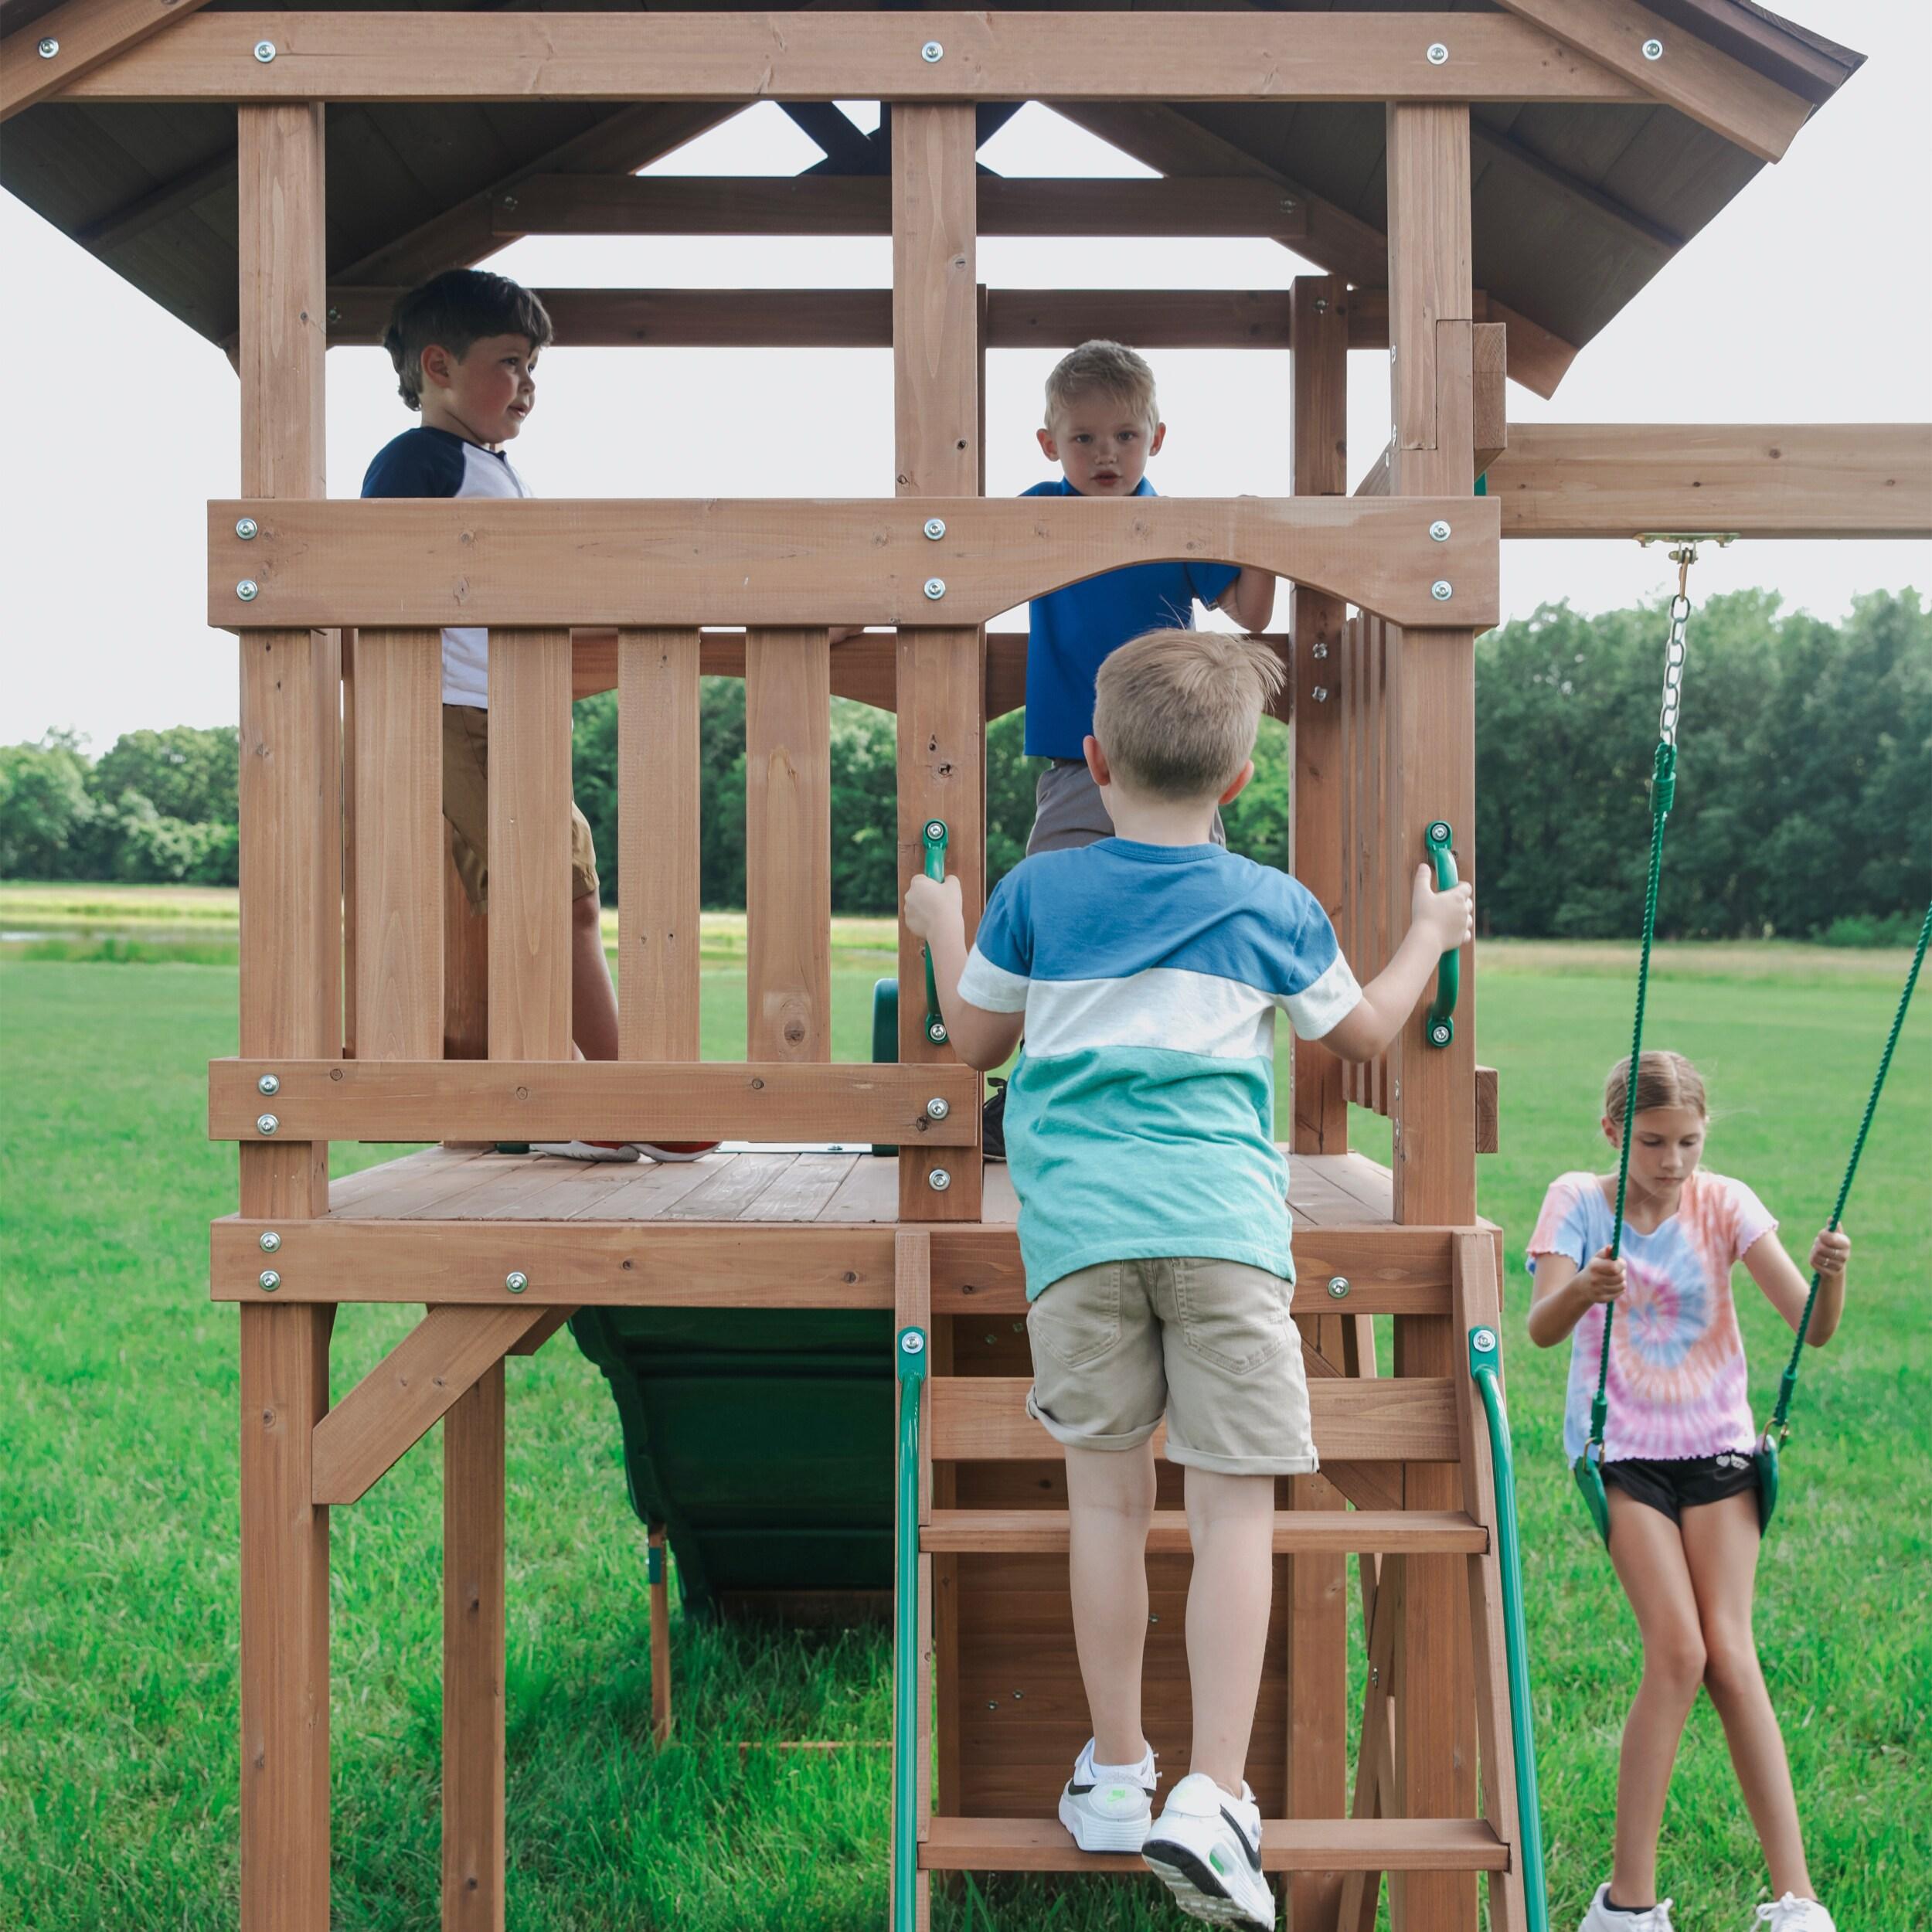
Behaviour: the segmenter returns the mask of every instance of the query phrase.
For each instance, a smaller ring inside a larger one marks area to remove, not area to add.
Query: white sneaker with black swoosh
[[[1141,1851],[1145,1863],[1167,1884],[1182,1910],[1196,1919],[1250,1932],[1275,1932],[1274,1896],[1260,1866],[1260,1812],[1247,1784],[1237,1800],[1205,1774],[1194,1773],[1182,1779],[1171,1793]]]
[[[1063,1790],[1058,1807],[1059,1819],[1083,1852],[1134,1853],[1141,1851],[1152,1824],[1151,1798],[1157,1781],[1154,1757],[1150,1746],[1138,1766],[1100,1766],[1094,1761],[1094,1742],[1090,1739],[1077,1760],[1072,1777]]]

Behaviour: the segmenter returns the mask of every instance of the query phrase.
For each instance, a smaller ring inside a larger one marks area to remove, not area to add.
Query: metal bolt
[[[262,1252],[273,1253],[278,1251],[282,1243],[282,1238],[277,1231],[269,1230],[263,1233],[259,1238],[258,1244]]]
[[[1292,197],[1283,197],[1279,202],[1279,209],[1284,213],[1293,212],[1296,204]]]
[[[1318,641],[1311,646],[1311,655],[1317,659],[1326,658],[1330,654],[1330,647],[1325,641]]]
[[[529,1286],[529,1277],[524,1271],[513,1269],[505,1277],[505,1287],[511,1294],[522,1294]]]
[[[1371,1685],[1379,1685],[1379,1666],[1372,1664],[1369,1666],[1369,1677]]]
[[[927,1101],[925,1110],[928,1118],[940,1122],[947,1118],[950,1114],[950,1104],[944,1097],[934,1097]]]
[[[927,41],[920,48],[920,57],[927,64],[935,64],[943,59],[944,50],[942,44],[937,41]]]
[[[238,582],[236,587],[236,594],[239,600],[246,603],[253,601],[258,594],[259,586],[254,580],[243,579]]]
[[[1429,534],[1432,540],[1439,543],[1447,542],[1452,534],[1451,527],[1446,520],[1438,519],[1431,523],[1429,528]]]
[[[240,539],[245,541],[253,540],[258,533],[258,525],[256,519],[245,516],[238,519],[235,526],[235,534]]]
[[[1439,602],[1444,602],[1449,600],[1453,594],[1453,586],[1447,580],[1437,580],[1430,585],[1430,594],[1434,600]]]
[[[342,311],[338,307],[331,305],[327,311],[327,321],[332,325],[339,325],[342,319]]]
[[[258,1091],[265,1097],[272,1097],[278,1093],[281,1083],[278,1075],[270,1073],[262,1075],[257,1080]]]
[[[46,60],[54,59],[60,53],[60,43],[57,39],[49,37],[42,39],[38,43],[37,51],[40,58]]]
[[[1486,1327],[1480,1327],[1471,1335],[1472,1345],[1478,1352],[1486,1352],[1494,1351],[1497,1345],[1497,1337],[1492,1330]]]
[[[1151,1614],[1148,1620],[1150,1625],[1158,1625],[1159,1620],[1158,1614]]]
[[[927,841],[936,842],[944,839],[947,835],[947,828],[944,822],[934,818],[927,821],[922,830],[922,838]]]
[[[946,526],[942,519],[934,517],[927,519],[923,526],[923,533],[927,540],[937,541],[944,538],[946,533]]]
[[[908,1330],[900,1338],[902,1352],[910,1355],[915,1355],[924,1352],[926,1343],[924,1335],[916,1330]]]
[[[946,585],[944,580],[935,577],[927,580],[923,587],[924,597],[929,600],[937,601],[943,598],[946,593]]]
[[[1326,298],[1318,298],[1315,300],[1314,306],[1315,312],[1318,315],[1323,315],[1328,312],[1329,304]]]
[[[277,49],[272,41],[264,39],[257,43],[253,49],[253,55],[257,62],[266,66],[275,59]]]
[[[943,1019],[936,1018],[928,1021],[925,1030],[929,1043],[936,1045],[947,1044],[948,1035]]]
[[[1338,1301],[1346,1298],[1351,1291],[1351,1282],[1346,1276],[1337,1275],[1331,1277],[1327,1284],[1327,1292],[1330,1298]]]
[[[1318,703],[1325,703],[1328,701],[1330,693],[1327,686],[1318,685],[1313,689],[1311,695],[1315,702]]]
[[[258,1132],[264,1136],[271,1136],[278,1130],[279,1122],[277,1117],[271,1113],[264,1113],[257,1117],[256,1124]]]
[[[258,1277],[258,1284],[263,1291],[270,1293],[275,1292],[281,1284],[281,1277],[278,1271],[273,1269],[267,1269],[261,1271]]]
[[[1430,44],[1427,50],[1427,58],[1430,64],[1440,66],[1446,63],[1449,58],[1449,50],[1444,43],[1438,42]]]
[[[936,1192],[943,1192],[950,1188],[951,1179],[949,1171],[943,1168],[934,1168],[928,1173],[927,1183],[929,1189]]]
[[[1452,1029],[1447,1022],[1433,1023],[1430,1029],[1429,1036],[1432,1044],[1440,1047],[1448,1045],[1453,1038]]]
[[[1641,51],[1644,57],[1647,61],[1655,62],[1661,59],[1664,53],[1664,46],[1660,39],[1651,38],[1642,44]]]
[[[500,206],[506,213],[514,213],[519,206],[519,199],[515,195],[505,195],[501,198]]]

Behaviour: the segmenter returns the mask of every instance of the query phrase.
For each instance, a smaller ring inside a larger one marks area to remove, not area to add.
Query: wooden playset
[[[1429,836],[1474,869],[1474,637],[1498,619],[1500,540],[1562,534],[1927,535],[1932,474],[1923,433],[1876,427],[1509,427],[1505,377],[1550,395],[1575,354],[1854,72],[1859,58],[1740,0],[1502,0],[1501,10],[1342,8],[1100,11],[287,11],[177,0],[7,0],[0,71],[5,185],[232,355],[242,384],[240,493],[209,507],[209,617],[241,642],[240,1054],[211,1068],[210,1130],[240,1145],[240,1211],[213,1227],[213,1294],[240,1305],[242,1393],[242,1923],[246,1932],[327,1932],[328,1905],[329,1523],[440,1419],[446,1478],[444,1927],[503,1927],[505,1359],[539,1348],[570,1318],[617,1389],[638,1507],[684,1553],[690,1598],[793,1611],[825,1589],[896,1588],[901,1629],[898,1910],[923,1925],[933,1872],[1094,1869],[1053,1821],[1053,1798],[1087,1730],[1067,1614],[1063,1493],[1053,1444],[1024,1415],[1024,1298],[1010,1186],[980,1155],[980,1080],[928,1036],[920,949],[902,939],[896,1060],[840,1064],[830,1053],[829,699],[838,692],[896,712],[901,876],[938,821],[972,917],[984,893],[984,726],[1020,701],[1026,642],[986,623],[1053,587],[1138,560],[1220,559],[1289,578],[1294,870],[1332,910],[1359,968],[1380,965]],[[1502,1237],[1477,1214],[1476,1161],[1498,1134],[1495,1081],[1476,1064],[1473,957],[1459,985],[1359,1078],[1317,1049],[1294,1051],[1291,1205],[1321,1475],[1282,1482],[1275,1622],[1250,1772],[1295,1932],[1372,1925],[1382,1873],[1406,1932],[1475,1932],[1480,1873],[1496,1932],[1542,1922],[1534,1828],[1519,1816],[1493,1379]],[[889,346],[896,404],[896,475],[876,501],[325,501],[325,350],[375,338],[396,290],[529,233],[890,233],[890,291],[543,290],[560,344]],[[988,501],[981,495],[985,352],[1099,335],[1143,345],[1291,349],[1293,495],[1260,500]],[[614,686],[621,716],[620,1060],[572,1061],[566,831],[573,696]],[[748,1059],[699,1059],[699,680],[746,682]],[[983,289],[978,233],[1270,236],[1324,270],[1280,292]],[[439,807],[439,628],[490,629],[491,883],[487,922],[452,888]],[[786,180],[641,178],[632,172],[756,100],[781,102],[828,158]],[[1149,181],[1006,180],[978,167],[980,141],[1036,99],[1157,168]],[[1169,1764],[1185,1756],[1185,1534],[1166,1471],[1153,1540],[1148,1725]],[[583,1171],[486,1147],[570,1135],[742,1142],[687,1168]],[[341,1304],[426,1304],[420,1325],[333,1405],[328,1346]],[[1392,434],[1363,489],[1348,493],[1344,410],[1352,347],[1390,355]],[[1351,1788],[1345,1563],[1355,1557],[1369,1666]],[[331,1186],[330,1141],[444,1143]],[[719,1464],[723,1385],[753,1393],[765,1431]],[[1351,1100],[1391,1120],[1392,1168],[1349,1151]],[[903,1453],[896,1536],[888,1392],[898,1379]],[[870,1447],[822,1447],[828,1420],[859,1414]],[[662,1532],[652,1531],[653,1639],[665,1643]],[[651,1376],[695,1359],[682,1410]],[[831,104],[879,100],[870,138]]]

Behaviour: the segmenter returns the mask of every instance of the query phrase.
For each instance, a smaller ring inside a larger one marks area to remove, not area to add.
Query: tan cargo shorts
[[[454,828],[452,857],[471,905],[481,910],[487,905],[488,713],[476,706],[447,704],[443,706],[443,811]],[[591,832],[585,817],[573,802],[571,808],[570,867],[572,900],[599,893],[600,885]]]
[[[1298,1333],[1289,1315],[1292,1284],[1264,1270],[1219,1259],[1160,1258],[1099,1264],[1055,1281],[1031,1304],[1027,1323],[1035,1376],[1026,1410],[1061,1444],[1093,1451],[1130,1451],[1148,1441],[1165,1416],[1168,1461],[1230,1475],[1306,1475],[1318,1468]]]

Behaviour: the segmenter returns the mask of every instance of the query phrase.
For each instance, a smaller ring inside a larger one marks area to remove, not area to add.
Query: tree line
[[[1932,883],[1932,616],[1914,591],[1862,597],[1839,624],[1780,611],[1774,593],[1745,590],[1716,597],[1692,614],[1659,930],[1675,937],[1817,937],[1854,944],[1910,938]],[[1661,692],[1665,618],[1655,607],[1584,617],[1560,603],[1487,634],[1477,642],[1478,812],[1481,917],[1487,932],[1520,937],[1599,937],[1633,934],[1641,922],[1649,825],[1648,789]],[[71,733],[0,749],[0,877],[233,883],[236,876],[236,730],[181,728],[128,733],[92,761]],[[859,704],[835,699],[831,730],[832,900],[841,913],[889,913],[896,896],[895,720]],[[701,889],[708,908],[744,904],[745,733],[743,682],[708,679],[701,694]],[[573,750],[577,797],[594,832],[607,897],[617,883],[617,716],[614,693],[577,705]],[[1023,719],[1015,713],[988,730],[988,877],[995,883],[1023,855],[1038,765],[1022,755]],[[1286,728],[1264,721],[1253,782],[1224,815],[1232,848],[1270,864],[1287,862],[1291,750]]]

